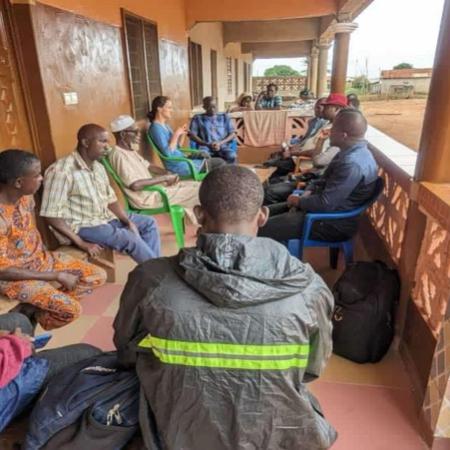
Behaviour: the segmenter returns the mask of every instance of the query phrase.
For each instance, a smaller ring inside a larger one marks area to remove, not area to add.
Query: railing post
[[[416,180],[440,183],[450,183],[450,57],[450,0],[446,0],[441,25],[436,52],[427,105],[422,131],[415,176]]]
[[[433,71],[419,149],[415,175],[416,182],[428,182],[420,185],[418,202],[421,208],[432,213],[427,216],[427,226],[425,235],[422,241],[429,244],[423,245],[418,259],[415,279],[416,287],[413,293],[416,302],[426,300],[433,303],[433,309],[425,312],[436,341],[423,402],[421,406],[421,416],[427,427],[429,433],[428,440],[432,448],[450,448],[450,424],[448,420],[450,413],[450,361],[447,357],[450,353],[450,301],[448,297],[448,289],[450,262],[449,249],[450,224],[449,215],[450,202],[445,194],[441,197],[437,196],[436,192],[444,191],[450,184],[450,11],[450,0],[445,0]],[[420,195],[431,188],[432,195]]]

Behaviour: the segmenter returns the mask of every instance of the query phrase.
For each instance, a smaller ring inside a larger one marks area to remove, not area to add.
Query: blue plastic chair
[[[376,181],[376,185],[373,196],[363,205],[350,211],[344,211],[325,213],[307,213],[305,217],[301,238],[289,240],[287,244],[290,254],[298,257],[301,261],[303,258],[303,251],[305,247],[329,247],[330,253],[330,267],[336,270],[339,256],[339,250],[342,249],[346,264],[347,265],[353,262],[353,238],[343,241],[332,242],[315,240],[311,239],[311,233],[314,222],[318,221],[354,218],[359,216],[373,204],[378,198],[382,192],[384,187],[383,179],[379,176]]]

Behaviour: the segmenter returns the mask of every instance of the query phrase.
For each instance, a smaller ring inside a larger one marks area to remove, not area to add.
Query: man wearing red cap
[[[330,151],[329,135],[333,121],[339,112],[348,106],[346,95],[332,92],[322,104],[323,109],[322,116],[325,119],[329,122],[328,126],[321,130],[320,139],[314,149],[308,149],[302,148],[298,149],[294,148],[290,150],[290,156],[305,156],[312,157],[314,165],[321,168],[326,167],[339,150],[337,147],[332,147]],[[322,163],[317,165],[313,159],[322,153],[328,153],[327,158],[322,161],[318,160]]]
[[[333,121],[338,113],[343,109],[347,107],[347,100],[346,96],[342,94],[332,93],[325,99],[319,99],[321,110],[320,117],[329,122],[314,136],[313,145],[308,145],[310,140],[299,145],[284,150],[283,154],[283,158],[292,160],[288,172],[292,172],[295,167],[295,163],[292,157],[304,156],[312,158],[313,168],[307,176],[308,179],[314,178],[323,173],[335,155],[339,152],[339,148],[334,146],[330,146],[329,136]],[[297,186],[298,180],[289,182],[286,177],[278,179],[278,182],[270,184],[265,188],[265,199],[264,203],[268,205],[286,201],[287,198]]]
[[[367,121],[359,110],[345,108],[335,116],[330,136],[331,145],[340,149],[327,168],[323,175],[309,183],[301,196],[295,195],[290,195],[285,203],[280,203],[269,206],[270,217],[265,226],[259,229],[259,236],[269,237],[281,242],[300,237],[305,215],[309,212],[323,212],[348,211],[360,206],[373,196],[379,171],[377,165],[364,137],[367,130]],[[357,232],[357,218],[319,221],[313,225],[311,236],[314,240],[333,241],[340,241],[350,239]]]

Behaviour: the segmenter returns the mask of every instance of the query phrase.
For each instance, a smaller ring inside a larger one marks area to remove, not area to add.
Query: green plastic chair
[[[152,148],[163,162],[165,161],[180,162],[184,162],[188,164],[190,175],[184,176],[180,176],[181,179],[191,179],[197,181],[202,181],[206,176],[208,172],[198,172],[192,160],[186,157],[182,157],[168,156],[164,155],[158,148],[147,131],[147,139],[149,143]],[[185,148],[179,148],[182,152],[187,154],[196,153],[200,153],[201,151],[195,149]]]
[[[159,208],[140,209],[133,207],[127,197],[125,189],[125,185],[112,166],[107,156],[101,158],[101,162],[107,171],[119,187],[124,196],[126,212],[148,215],[154,215],[166,213],[170,214],[177,245],[179,249],[184,248],[184,221],[185,211],[183,207],[179,205],[171,205],[164,187],[156,185],[143,187],[143,191],[157,192],[160,194],[163,206]]]

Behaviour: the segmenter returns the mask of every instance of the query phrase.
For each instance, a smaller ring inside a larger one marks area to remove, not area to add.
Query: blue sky
[[[390,69],[396,64],[403,62],[412,63],[416,68],[432,67],[436,45],[443,8],[444,0],[391,0],[375,0],[355,21],[360,27],[352,33],[349,59],[348,76],[355,76],[367,73],[370,78],[378,78],[381,69]],[[288,64],[300,71],[305,68],[304,60],[300,58],[286,59],[255,60],[253,67],[253,76],[263,75],[265,69],[276,64]],[[331,68],[332,49],[330,49],[330,58],[329,63]]]

